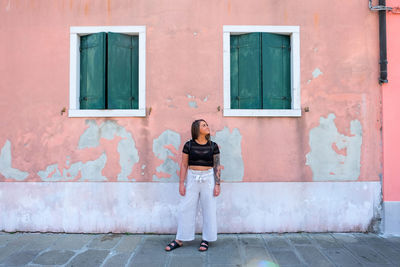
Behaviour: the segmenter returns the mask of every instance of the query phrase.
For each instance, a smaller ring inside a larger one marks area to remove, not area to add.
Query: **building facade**
[[[377,80],[379,69],[378,17],[364,1],[307,1],[295,4],[291,1],[195,1],[149,1],[145,0],[89,1],[82,0],[42,1],[10,1],[1,1],[0,12],[0,74],[1,101],[0,140],[0,230],[10,231],[175,233],[177,224],[179,166],[183,144],[191,138],[190,127],[193,120],[203,117],[210,125],[212,138],[221,149],[222,181],[221,194],[218,198],[218,232],[380,231],[382,216],[382,89]],[[400,201],[398,191],[387,190],[387,201]],[[201,219],[199,215],[197,227],[200,231]],[[389,173],[387,178],[389,189],[391,185]]]
[[[398,140],[400,133],[400,129],[398,123],[398,119],[400,116],[400,108],[395,101],[400,98],[400,55],[398,48],[400,44],[400,40],[397,35],[397,30],[400,26],[400,13],[399,11],[400,1],[387,1],[386,5],[393,8],[387,15],[387,45],[388,67],[388,83],[382,86],[383,126],[383,197],[384,219],[383,232],[387,234],[393,234],[400,235],[400,168],[397,163],[398,151],[400,144]]]

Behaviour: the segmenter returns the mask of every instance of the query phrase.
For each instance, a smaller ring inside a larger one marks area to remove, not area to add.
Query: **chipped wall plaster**
[[[339,133],[334,121],[336,116],[332,113],[325,118],[321,116],[320,121],[320,125],[310,130],[309,143],[311,150],[306,156],[306,165],[311,167],[314,181],[347,180],[357,180],[360,174],[361,161],[362,129],[361,123],[357,120],[352,120],[350,123],[350,128],[352,136],[346,136]]]
[[[156,168],[157,173],[165,173],[169,175],[169,177],[165,177],[161,174],[161,178],[157,175],[153,175],[153,181],[179,182],[179,177],[177,173],[180,168],[178,163],[169,157],[175,155],[170,149],[164,146],[170,145],[174,145],[172,146],[177,150],[178,150],[181,142],[181,138],[179,134],[171,130],[165,130],[159,137],[153,140],[153,152],[157,158],[158,158],[164,162]]]
[[[242,156],[241,147],[241,143],[242,137],[238,129],[234,128],[231,133],[228,128],[224,127],[221,131],[217,131],[215,137],[212,136],[211,139],[216,142],[219,146],[220,150],[221,165],[223,168],[221,172],[221,179],[224,181],[242,181],[244,174],[244,164]]]
[[[7,139],[1,151],[0,156],[0,174],[2,174],[5,178],[10,179],[14,179],[18,181],[20,181],[24,180],[28,177],[29,173],[20,170],[12,167],[11,143],[8,139]]]

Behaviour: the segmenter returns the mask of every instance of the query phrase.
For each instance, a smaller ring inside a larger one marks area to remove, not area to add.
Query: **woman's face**
[[[206,135],[210,133],[210,131],[208,125],[205,121],[200,121],[199,133],[202,135]]]

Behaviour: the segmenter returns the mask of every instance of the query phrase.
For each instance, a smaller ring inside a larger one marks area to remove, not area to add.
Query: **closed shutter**
[[[103,32],[80,37],[80,109],[105,109],[105,75],[106,53],[106,33]]]
[[[248,109],[258,109],[262,108],[262,96],[261,73],[261,33],[248,33],[250,34],[235,35],[231,36],[231,108]]]
[[[262,33],[262,68],[263,90],[263,109],[291,109],[291,89],[290,56],[290,36],[268,33]]]
[[[109,32],[108,35],[108,64],[107,68],[108,78],[107,83],[108,109],[138,109],[138,36],[134,36],[123,34],[113,33]]]

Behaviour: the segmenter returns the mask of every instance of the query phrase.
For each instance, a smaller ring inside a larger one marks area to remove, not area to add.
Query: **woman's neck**
[[[207,138],[206,140],[205,136],[199,135],[196,140],[198,143],[203,144],[207,143]]]

